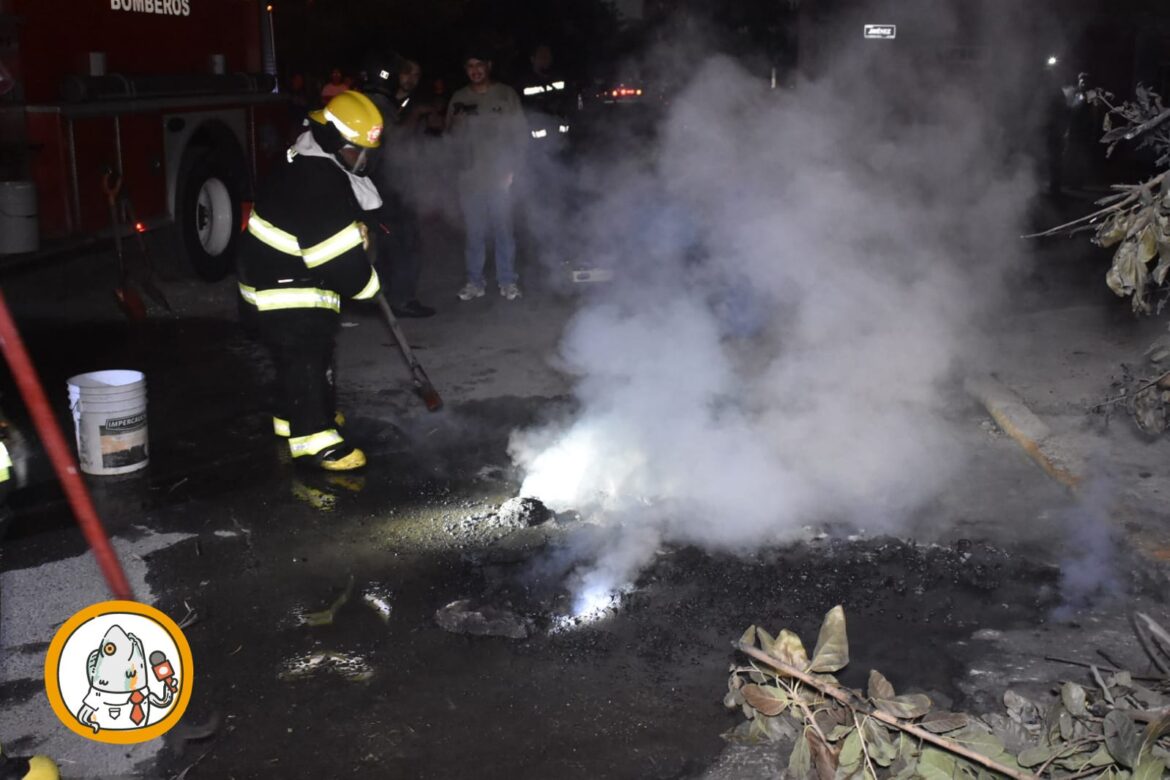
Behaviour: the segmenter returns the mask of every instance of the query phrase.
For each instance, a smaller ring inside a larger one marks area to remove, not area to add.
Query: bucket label
[[[134,415],[120,418],[113,418],[107,419],[101,427],[100,435],[104,436],[140,430],[146,426],[147,417],[145,411]]]
[[[106,419],[99,427],[102,463],[103,468],[120,468],[137,464],[147,460],[147,433],[146,429],[147,417],[145,411],[130,416]]]

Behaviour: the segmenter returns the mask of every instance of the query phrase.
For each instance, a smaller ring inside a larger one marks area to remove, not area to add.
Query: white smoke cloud
[[[616,264],[620,279],[607,296],[581,308],[565,335],[559,359],[577,378],[578,415],[553,427],[514,433],[510,451],[527,475],[521,491],[559,509],[576,509],[613,528],[611,542],[579,578],[591,587],[628,582],[664,540],[738,549],[791,538],[803,525],[834,519],[888,531],[961,469],[964,454],[942,417],[941,389],[964,349],[974,319],[999,292],[1002,273],[1021,253],[1016,237],[1034,185],[1031,166],[1014,152],[1012,134],[1024,122],[1018,108],[1014,67],[1027,61],[1013,49],[987,54],[1002,65],[991,80],[975,73],[959,79],[886,42],[862,42],[859,24],[849,50],[842,50],[828,72],[778,92],[725,56],[690,59],[695,75],[674,99],[654,145],[627,164],[583,172],[595,197],[572,220],[586,257]],[[943,39],[957,24],[945,14],[926,25]],[[1007,46],[994,24],[983,32]]]

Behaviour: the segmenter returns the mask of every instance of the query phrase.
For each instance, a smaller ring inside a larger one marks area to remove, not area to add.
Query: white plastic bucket
[[[30,181],[0,181],[0,255],[23,253],[36,251],[39,247],[38,226],[38,217],[35,185]]]
[[[145,377],[141,372],[128,370],[106,370],[77,375],[68,380],[69,403],[75,426],[76,441],[81,470],[87,474],[100,475],[126,474],[144,468],[148,463],[148,438]]]

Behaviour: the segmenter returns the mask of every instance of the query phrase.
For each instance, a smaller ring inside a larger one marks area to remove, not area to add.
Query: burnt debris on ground
[[[814,627],[829,605],[846,603],[859,669],[882,668],[898,683],[909,682],[962,706],[966,694],[955,684],[978,651],[965,642],[975,632],[1041,624],[1059,600],[1057,568],[1018,553],[972,540],[939,547],[886,538],[866,540],[823,539],[766,550],[746,558],[685,547],[666,548],[601,619],[556,630],[571,601],[564,579],[540,578],[540,563],[561,554],[577,523],[565,517],[499,535],[496,528],[425,554],[394,549],[383,537],[378,516],[351,514],[343,526],[317,512],[320,523],[285,515],[289,528],[253,521],[249,536],[262,557],[246,578],[264,583],[263,597],[248,605],[225,601],[212,619],[232,629],[192,628],[205,696],[225,707],[227,727],[204,761],[206,772],[246,771],[293,759],[306,772],[329,772],[333,759],[296,745],[297,734],[309,728],[314,744],[349,743],[357,765],[424,777],[463,775],[474,765],[484,778],[512,776],[516,768],[568,777],[674,777],[700,774],[724,749],[720,736],[735,724],[720,702],[733,639],[750,623]],[[354,598],[338,607],[329,626],[295,626],[280,618],[293,606],[333,604],[346,579],[340,571],[355,577]],[[544,542],[500,558],[489,551],[536,530],[545,533]],[[387,620],[364,597],[371,592],[395,594]],[[224,585],[212,581],[200,598],[219,605]],[[223,545],[219,565],[229,565],[243,545]],[[614,749],[625,755],[620,773],[613,770]],[[159,555],[182,556],[180,546]]]

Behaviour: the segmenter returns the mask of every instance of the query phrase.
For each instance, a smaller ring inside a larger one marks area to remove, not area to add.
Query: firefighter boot
[[[274,435],[286,439],[290,436],[290,424],[288,420],[284,418],[275,416],[272,418]],[[336,410],[334,416],[334,422],[339,428],[343,428],[346,423],[346,417],[340,410]]]
[[[367,462],[366,456],[362,450],[342,442],[334,446],[326,448],[312,457],[312,463],[318,467],[327,471],[349,471],[359,469],[365,466]]]
[[[287,441],[290,435],[290,425],[288,420],[274,415],[272,419],[274,434],[278,437],[277,460],[282,465],[288,465],[293,459],[289,450]],[[334,413],[334,422],[340,428],[346,424],[346,416],[339,410]]]

